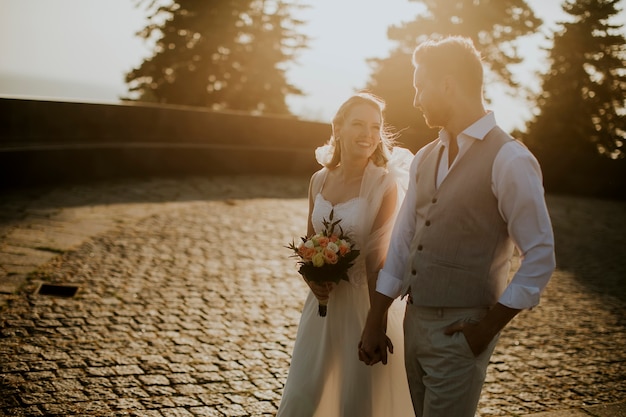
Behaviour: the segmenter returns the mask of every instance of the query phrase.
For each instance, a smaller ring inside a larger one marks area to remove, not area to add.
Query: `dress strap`
[[[323,188],[325,184],[328,172],[328,168],[322,168],[318,173],[317,177],[319,177],[315,179],[315,184],[313,184],[312,195],[314,198],[317,194],[321,194]]]

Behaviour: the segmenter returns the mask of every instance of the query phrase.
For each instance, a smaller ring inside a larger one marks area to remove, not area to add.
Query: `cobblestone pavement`
[[[294,261],[283,246],[301,234],[305,226],[307,178],[227,178],[131,181],[43,190],[21,190],[5,194],[0,202],[0,358],[0,416],[78,415],[115,416],[273,416],[277,409],[290,358],[300,312],[307,289],[295,271]],[[549,203],[557,239],[558,269],[547,289],[540,306],[517,317],[504,332],[491,363],[479,407],[481,416],[603,416],[626,416],[626,217],[626,203],[550,196]],[[41,283],[74,285],[79,291],[71,298],[37,293]]]

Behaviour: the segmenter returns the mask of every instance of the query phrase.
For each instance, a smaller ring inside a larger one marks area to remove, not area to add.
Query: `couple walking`
[[[384,101],[368,93],[358,93],[342,104],[332,122],[332,135],[327,145],[318,149],[315,156],[324,167],[311,177],[307,237],[319,232],[332,209],[361,251],[348,273],[349,281],[326,285],[308,282],[311,290],[304,306],[278,417],[471,417],[475,414],[489,361],[501,331],[521,310],[535,307],[555,267],[553,235],[544,197],[540,167],[530,152],[496,125],[494,114],[485,110],[483,102],[483,69],[480,56],[470,40],[459,36],[421,43],[413,53],[415,99],[413,105],[421,110],[428,125],[440,128],[439,137],[412,156],[409,151],[393,147],[383,119]],[[523,260],[509,283],[510,260],[516,246]],[[328,317],[317,316],[318,300],[328,300]]]

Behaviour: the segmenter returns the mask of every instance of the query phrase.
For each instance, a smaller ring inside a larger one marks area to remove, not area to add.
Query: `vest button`
[[[412,275],[416,275],[416,270],[414,269],[412,269],[411,272]]]
[[[417,249],[418,251],[422,251],[423,247],[421,244],[419,245],[418,245]]]
[[[428,219],[425,223],[426,226],[430,226],[431,224],[431,223]]]
[[[433,198],[432,201],[433,204],[437,202],[437,198]]]

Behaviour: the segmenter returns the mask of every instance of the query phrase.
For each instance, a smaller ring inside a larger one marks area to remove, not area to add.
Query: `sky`
[[[0,96],[54,99],[91,102],[116,102],[127,93],[124,75],[151,54],[151,45],[135,35],[146,25],[146,9],[135,7],[135,0],[0,0]],[[296,63],[290,66],[287,72],[288,81],[306,93],[304,97],[289,97],[287,102],[292,112],[304,119],[329,122],[339,105],[356,90],[365,86],[369,75],[369,68],[365,60],[374,57],[385,57],[393,44],[385,38],[388,26],[412,19],[421,10],[419,5],[407,0],[385,0],[383,8],[381,0],[309,0],[313,6],[300,14],[307,23],[300,29],[311,37],[309,48],[300,53]],[[489,108],[494,110],[499,123],[506,129],[521,128],[531,114],[528,104],[517,98],[502,94],[500,87],[494,87],[487,93],[494,99]],[[513,70],[522,84],[535,90],[539,87],[534,73],[546,68],[545,55],[539,47],[549,45],[542,36],[536,35],[525,40],[521,46],[521,53],[525,58],[525,64]],[[560,0],[526,0],[545,23],[544,32],[549,33],[564,16]]]

